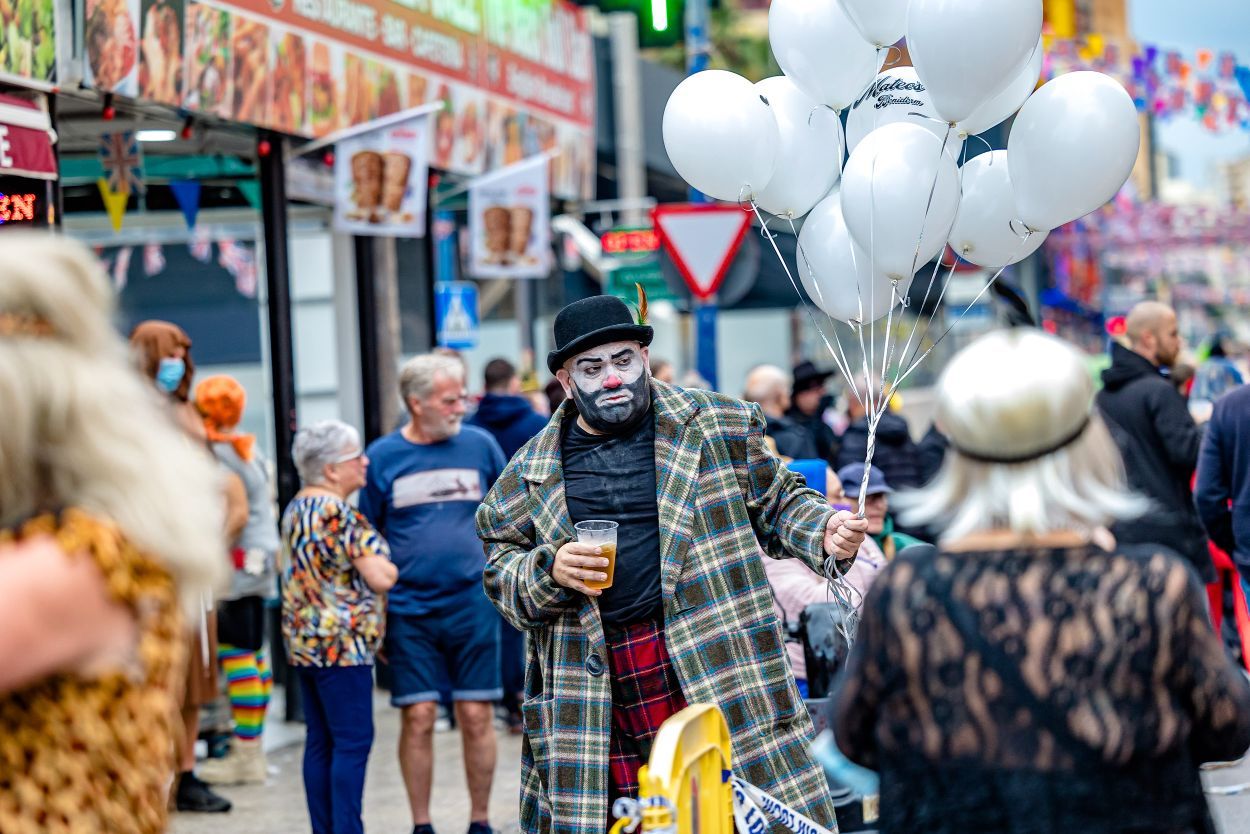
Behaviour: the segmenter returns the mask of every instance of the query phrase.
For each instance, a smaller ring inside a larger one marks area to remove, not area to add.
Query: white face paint
[[[637,342],[623,341],[601,345],[577,355],[567,363],[560,375],[562,384],[573,398],[584,421],[593,429],[600,432],[613,432],[633,424],[650,406],[648,351]]]

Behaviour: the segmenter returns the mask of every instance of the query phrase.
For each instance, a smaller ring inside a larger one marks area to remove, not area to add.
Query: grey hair
[[[935,480],[918,492],[898,496],[894,503],[904,524],[943,527],[942,541],[952,541],[976,532],[1004,530],[1027,536],[1065,530],[1089,534],[1115,521],[1137,517],[1149,509],[1148,501],[1127,490],[1122,459],[1103,419],[1091,407],[1094,385],[1079,353],[1061,340],[1040,331],[1024,328],[987,334],[954,356],[938,383],[937,422],[953,446]],[[1025,456],[1056,444],[1079,429],[1078,439],[1033,460],[1011,464],[987,462],[959,453],[964,448],[974,456]]]
[[[746,379],[743,399],[749,402],[760,403],[767,403],[779,395],[783,395],[788,391],[791,384],[791,377],[782,369],[774,365],[762,364],[751,369]]]
[[[402,367],[399,378],[399,388],[401,397],[406,405],[410,399],[424,399],[432,393],[436,378],[440,374],[463,382],[465,378],[464,364],[458,358],[437,354],[422,354],[412,358]]]
[[[325,420],[314,423],[299,430],[294,439],[292,451],[294,461],[302,481],[306,485],[322,483],[325,466],[335,462],[347,450],[361,447],[360,435],[354,427],[337,420]]]

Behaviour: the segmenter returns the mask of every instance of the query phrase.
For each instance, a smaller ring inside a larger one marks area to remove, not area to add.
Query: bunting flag
[[[146,277],[152,277],[163,272],[166,266],[166,262],[161,244],[156,243],[145,244],[143,256],[144,272]]]
[[[108,179],[101,177],[96,181],[113,229],[117,233],[121,230],[129,198],[129,192],[119,192],[112,189]]]
[[[168,184],[178,204],[188,228],[195,229],[201,197],[201,183],[196,180],[175,180]]]
[[[128,282],[128,277],[129,269],[133,253],[133,247],[126,246],[120,249],[112,266],[112,275],[114,287],[119,293],[124,289]]]
[[[230,273],[235,280],[236,290],[246,298],[255,298],[257,293],[258,269],[254,251],[232,239],[223,239],[218,241],[219,256],[217,264]]]
[[[128,194],[140,194],[144,192],[144,185],[142,165],[142,152],[135,131],[116,132],[101,135],[99,150],[100,161],[111,190],[117,193]]]
[[[198,229],[193,232],[192,239],[188,246],[189,252],[193,258],[201,263],[209,263],[212,259],[212,242],[211,238],[207,232]]]
[[[239,180],[236,184],[237,187],[252,208],[259,211],[261,208],[261,190],[260,183],[255,180]]]
[[[1139,111],[1151,113],[1158,119],[1190,118],[1213,132],[1237,129],[1250,131],[1250,68],[1241,64],[1233,52],[1198,48],[1193,54],[1146,45],[1135,48],[1131,42],[1090,34],[1078,39],[1059,39],[1047,34],[1044,38],[1046,52],[1043,65],[1043,81],[1074,71],[1091,70],[1106,73],[1116,78],[1131,94]]]

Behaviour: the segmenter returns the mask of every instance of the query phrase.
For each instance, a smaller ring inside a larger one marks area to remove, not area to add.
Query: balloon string
[[[940,177],[942,156],[946,151],[946,144],[949,139],[953,125],[947,122],[947,128],[939,150],[938,163],[935,167],[935,176],[932,184],[912,262],[911,273],[913,277],[918,267],[917,263],[923,241],[923,234],[930,215],[938,181]],[[941,261],[940,257],[932,273],[920,308],[915,317],[915,321],[904,347],[901,355],[906,356],[911,347],[915,336],[920,327],[920,318],[926,308]],[[896,371],[896,384],[892,387],[897,388],[898,376]],[[917,113],[925,118],[933,118]],[[923,342],[917,343],[917,348]],[[930,315],[930,324],[933,319]]]
[[[847,380],[856,399],[862,401],[853,377],[849,370],[850,365],[838,335],[835,320],[825,311],[823,291],[816,277],[799,238],[799,233],[794,218],[788,218],[792,232],[795,237],[798,257],[796,263],[801,261],[806,267],[813,288],[818,297],[818,308],[830,318],[830,328],[837,346],[837,353],[835,354],[832,346],[808,304],[803,299],[792,279],[792,283],[813,325],[824,342],[826,347],[839,370]]]
[[[973,300],[965,308],[956,320],[949,325],[932,345],[914,363],[910,365],[900,381],[905,380],[963,319],[972,308],[978,304],[980,300],[993,285],[1011,263],[1022,254],[1035,230],[1029,229],[1016,252],[989,280]]]
[[[925,323],[924,329],[911,352],[910,356],[896,369],[895,384],[896,386],[905,367],[910,367],[929,334],[935,317],[941,309],[944,298],[950,286],[954,272],[959,260],[957,252],[955,257],[952,261],[941,290],[933,307],[933,312]],[[934,276],[943,263],[940,258],[935,266]],[[911,347],[910,341],[904,351],[904,356]],[[920,323],[918,318],[915,331],[920,330]]]
[[[774,233],[769,229],[766,221],[756,203],[752,201],[751,208],[761,226],[761,233],[770,243],[780,264],[795,290],[796,294],[802,303],[802,294],[796,281],[776,241]],[[814,326],[824,342],[826,347],[834,361],[838,364],[838,357],[823,330],[815,319],[809,306],[804,302],[804,306]],[[839,370],[850,379],[849,365],[839,364]],[[851,385],[857,399],[861,398],[852,381]],[[837,339],[836,329],[833,336]],[[839,341],[839,351],[841,346]]]

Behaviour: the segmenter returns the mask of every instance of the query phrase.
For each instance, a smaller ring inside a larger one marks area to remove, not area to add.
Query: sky
[[[1198,48],[1208,48],[1214,51],[1233,50],[1241,64],[1250,65],[1250,0],[1128,0],[1130,26],[1135,40],[1164,48],[1178,48],[1191,53]],[[1160,146],[1179,160],[1181,177],[1199,187],[1211,186],[1214,165],[1222,161],[1250,155],[1250,132],[1237,130],[1214,135],[1196,122],[1178,119],[1161,125],[1157,133]]]

